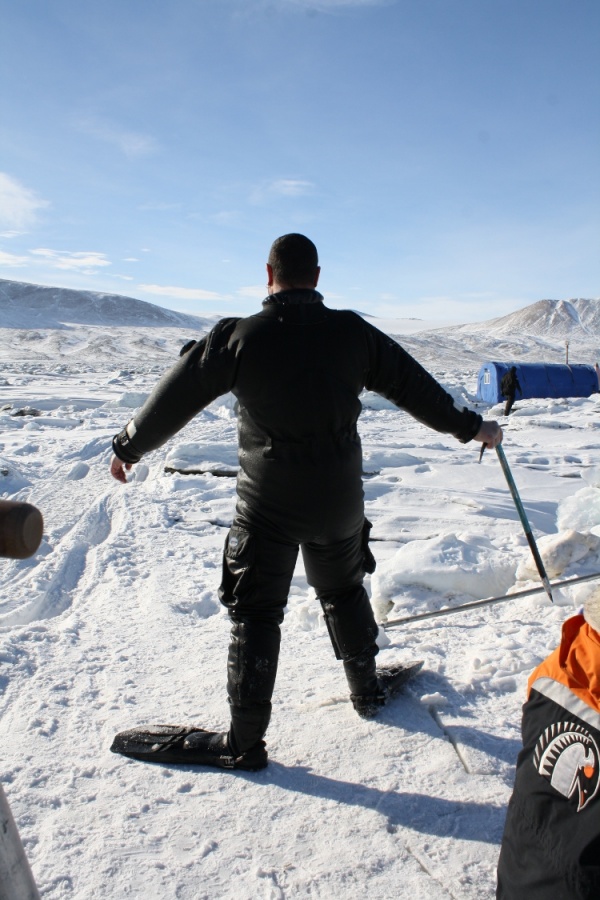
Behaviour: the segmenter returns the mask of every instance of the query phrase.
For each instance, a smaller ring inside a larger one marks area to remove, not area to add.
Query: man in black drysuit
[[[354,705],[360,716],[374,715],[390,693],[375,666],[377,626],[363,582],[365,572],[375,568],[368,546],[369,525],[364,518],[361,445],[357,427],[362,389],[376,391],[436,431],[451,433],[462,443],[474,439],[494,448],[503,438],[497,422],[484,422],[476,412],[456,406],[451,396],[397,343],[352,312],[328,309],[316,289],[320,271],[316,248],[308,238],[292,233],[274,241],[267,266],[268,294],[259,313],[246,318],[222,318],[208,335],[188,349],[170,371],[163,376],[140,411],[114,439],[111,472],[119,481],[126,481],[125,470],[147,453],[161,446],[213,400],[231,390],[238,400],[239,470],[236,514],[225,544],[220,601],[227,607],[232,622],[227,683],[232,725],[227,733],[198,731],[186,737],[181,748],[191,762],[257,770],[268,763],[263,737],[269,723],[280,645],[280,627],[300,546],[308,580],[321,602],[334,650],[343,663]]]
[[[505,374],[501,381],[501,393],[506,399],[504,415],[508,416],[514,404],[517,389],[522,396],[522,390],[518,379],[516,366],[512,366]]]

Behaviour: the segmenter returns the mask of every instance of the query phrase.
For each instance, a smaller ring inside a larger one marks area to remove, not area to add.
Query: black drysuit
[[[229,740],[232,751],[241,754],[261,739],[268,725],[279,652],[280,627],[298,552],[301,546],[307,578],[319,597],[337,657],[342,659],[353,695],[369,696],[377,692],[375,664],[377,626],[363,584],[364,574],[375,566],[368,549],[368,525],[364,518],[361,445],[356,423],[362,407],[358,398],[364,387],[381,394],[430,427],[467,443],[480,429],[482,417],[466,408],[458,408],[449,394],[397,343],[352,312],[328,309],[317,291],[295,289],[272,295],[264,301],[262,311],[248,318],[224,318],[165,374],[140,411],[112,443],[117,457],[131,463],[163,444],[215,398],[231,390],[239,402],[239,463],[236,515],[225,546],[220,598],[233,621],[228,664],[228,692],[232,718]]]

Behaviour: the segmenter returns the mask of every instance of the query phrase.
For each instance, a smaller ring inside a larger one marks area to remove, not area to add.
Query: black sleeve
[[[394,340],[369,324],[365,323],[369,352],[370,366],[365,379],[365,387],[378,393],[412,415],[415,419],[438,432],[449,433],[465,444],[476,436],[483,421],[481,416],[466,407],[458,407],[453,398],[423,367]]]
[[[236,343],[230,338],[239,319],[222,319],[206,337],[194,344],[159,381],[142,407],[128,424],[113,440],[113,450],[116,456],[126,462],[136,462],[146,453],[159,447],[180,430],[199,412],[219,396],[228,392],[234,384],[237,364]]]

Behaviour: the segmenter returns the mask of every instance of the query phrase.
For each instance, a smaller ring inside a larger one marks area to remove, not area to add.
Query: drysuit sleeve
[[[481,416],[468,408],[458,406],[451,395],[408,353],[394,340],[369,324],[365,322],[370,364],[365,377],[365,387],[380,394],[411,415],[418,421],[439,432],[449,433],[465,444],[476,436],[483,421]]]
[[[118,458],[125,462],[135,463],[146,453],[158,448],[179,431],[199,412],[215,399],[231,390],[235,379],[237,364],[236,343],[230,338],[239,319],[222,319],[207,336],[193,345],[168,372],[163,375],[144,404],[125,428],[113,438],[113,451]]]

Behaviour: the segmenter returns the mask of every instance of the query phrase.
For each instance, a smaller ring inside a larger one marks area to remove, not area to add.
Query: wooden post
[[[569,345],[569,341],[567,340],[565,341],[566,359],[566,365],[570,364],[569,363],[568,355]]]
[[[39,894],[7,800],[0,784],[0,900],[40,900]]]

